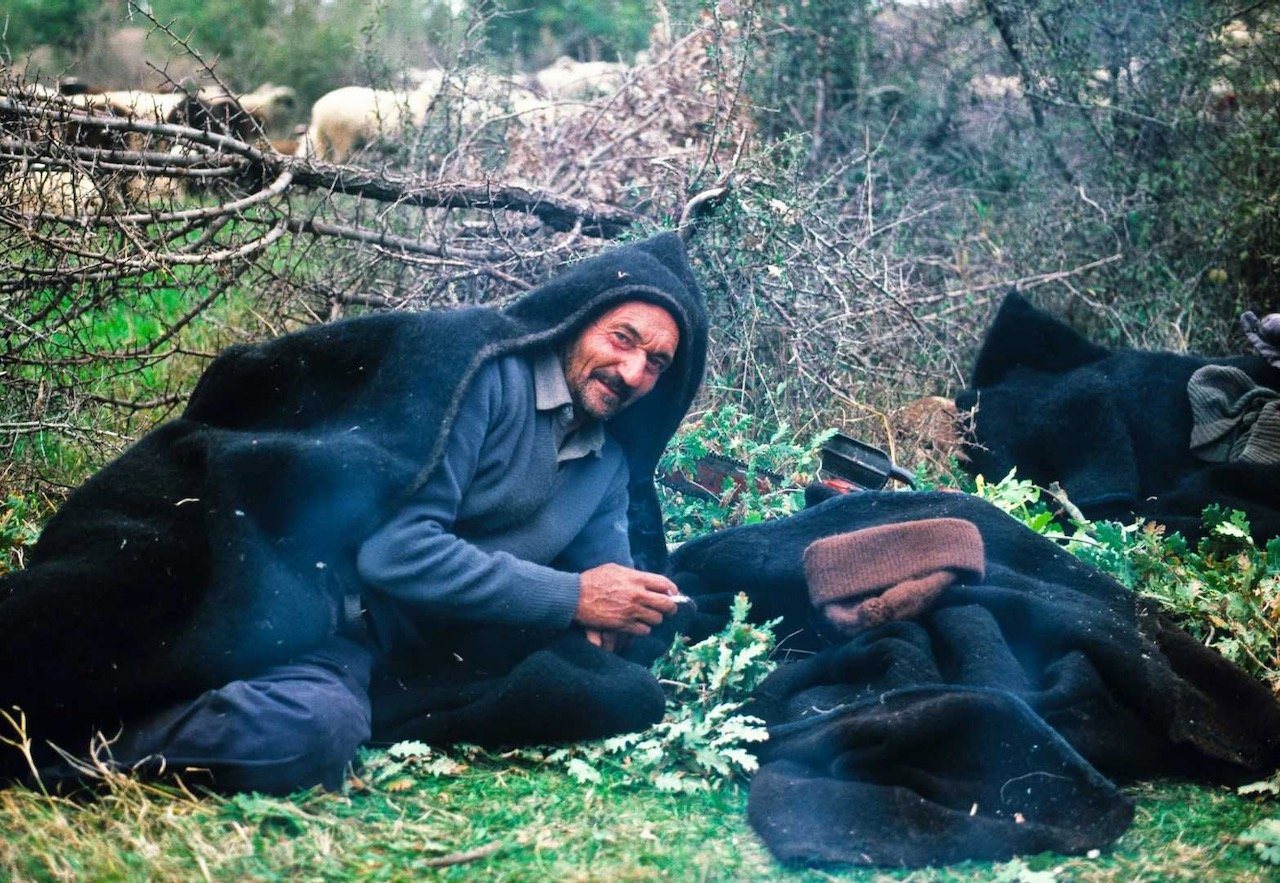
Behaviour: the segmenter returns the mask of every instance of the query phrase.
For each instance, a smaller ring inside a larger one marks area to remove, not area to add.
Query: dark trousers
[[[342,785],[346,770],[360,745],[369,738],[371,717],[369,690],[372,659],[368,649],[348,639],[333,637],[319,649],[287,663],[273,666],[254,678],[231,682],[220,688],[126,723],[119,737],[109,748],[113,766],[138,769],[141,773],[190,771],[188,781],[210,784],[219,791],[282,794],[317,785],[336,791]],[[67,764],[40,771],[46,785],[80,776]]]

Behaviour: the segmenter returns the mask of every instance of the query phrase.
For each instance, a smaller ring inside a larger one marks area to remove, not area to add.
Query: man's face
[[[582,331],[563,354],[563,364],[567,382],[578,412],[602,420],[608,419],[650,391],[674,358],[679,339],[679,330],[674,319],[665,309],[646,302],[633,301],[623,303],[605,312]]]

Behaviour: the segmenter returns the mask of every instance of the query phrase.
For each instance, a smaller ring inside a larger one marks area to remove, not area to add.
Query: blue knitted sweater
[[[363,543],[356,563],[364,586],[364,601],[379,646],[395,655],[413,650],[449,620],[565,629],[572,621],[579,595],[579,572],[606,562],[631,565],[626,516],[628,472],[622,450],[608,434],[599,452],[557,462],[557,409],[537,410],[533,365],[528,357],[508,356],[489,363],[477,375],[452,426],[440,467],[404,507]]]

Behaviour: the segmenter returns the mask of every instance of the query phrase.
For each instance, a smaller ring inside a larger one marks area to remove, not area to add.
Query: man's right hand
[[[662,576],[614,564],[605,564],[583,572],[580,576],[580,595],[574,620],[588,629],[611,630],[637,635],[645,635],[662,622],[664,616],[674,613],[677,607],[674,597],[679,592],[674,583]]]

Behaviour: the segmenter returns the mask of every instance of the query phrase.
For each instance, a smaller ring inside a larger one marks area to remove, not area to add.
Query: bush
[[[1075,520],[1065,527],[1061,513],[1065,495],[1057,489],[1052,496],[1012,473],[993,485],[978,477],[975,493],[1140,594],[1156,600],[1193,635],[1280,693],[1280,538],[1273,538],[1261,549],[1254,544],[1244,513],[1209,505],[1203,515],[1206,536],[1193,547],[1178,533],[1168,534],[1160,524],[1139,522],[1131,525]]]

